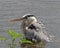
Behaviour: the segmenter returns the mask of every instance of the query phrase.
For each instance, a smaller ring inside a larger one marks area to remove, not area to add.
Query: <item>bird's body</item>
[[[50,40],[48,35],[46,34],[48,33],[43,31],[44,26],[43,28],[42,25],[43,24],[36,22],[35,23],[26,25],[26,23],[21,24],[23,25],[23,28],[26,39],[33,41],[39,41],[43,40],[49,42]]]
[[[43,24],[38,22],[34,15],[28,14],[26,15],[24,15],[23,18],[20,19],[10,20],[13,21],[13,22],[17,20],[18,21],[23,20],[22,23],[22,28],[25,35],[25,38],[32,41],[39,41],[43,40],[47,42],[50,42],[51,40],[50,36],[47,34],[48,33],[43,31],[44,25]]]

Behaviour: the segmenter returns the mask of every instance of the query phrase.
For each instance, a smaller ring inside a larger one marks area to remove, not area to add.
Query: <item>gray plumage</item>
[[[31,26],[31,24],[27,27],[28,28],[26,33],[25,36],[28,39],[33,41],[40,41],[40,40],[43,40],[47,42],[50,42],[51,40],[50,36],[47,34],[48,33],[43,31],[43,29],[44,27],[42,27],[43,25],[36,22],[36,23],[33,24],[34,27],[32,27],[32,29],[31,28],[29,28]],[[34,28],[34,27],[36,27]],[[36,29],[35,29],[36,28]]]

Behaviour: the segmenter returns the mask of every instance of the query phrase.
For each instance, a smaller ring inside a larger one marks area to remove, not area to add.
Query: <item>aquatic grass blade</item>
[[[14,39],[19,38],[17,37],[22,37],[23,35],[16,32],[12,30],[6,30],[7,33]]]
[[[30,41],[25,39],[20,39],[20,43],[23,44],[34,44]]]

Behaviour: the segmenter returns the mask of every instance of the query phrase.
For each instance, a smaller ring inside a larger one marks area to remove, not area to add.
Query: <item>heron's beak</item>
[[[15,19],[8,21],[10,22],[14,22],[23,20],[25,18],[17,18],[19,19]]]

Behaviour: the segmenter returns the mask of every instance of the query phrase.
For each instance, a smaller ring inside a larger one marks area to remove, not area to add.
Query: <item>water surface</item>
[[[46,30],[50,33],[55,35],[57,40],[57,42],[50,43],[46,43],[48,44],[44,47],[47,48],[60,48],[60,0],[0,0],[0,35],[4,36],[9,39],[8,35],[5,33],[5,30],[10,29],[12,29],[18,32],[19,33],[21,33],[20,27],[18,26],[20,26],[20,22],[12,23],[11,23],[7,21],[15,18],[18,18],[23,16],[23,15],[28,13],[36,15],[36,16],[38,20],[38,21],[42,21],[42,23],[44,23],[46,27]],[[0,42],[0,48],[4,48],[2,47],[5,46],[7,48],[9,47],[7,46],[2,42]]]

